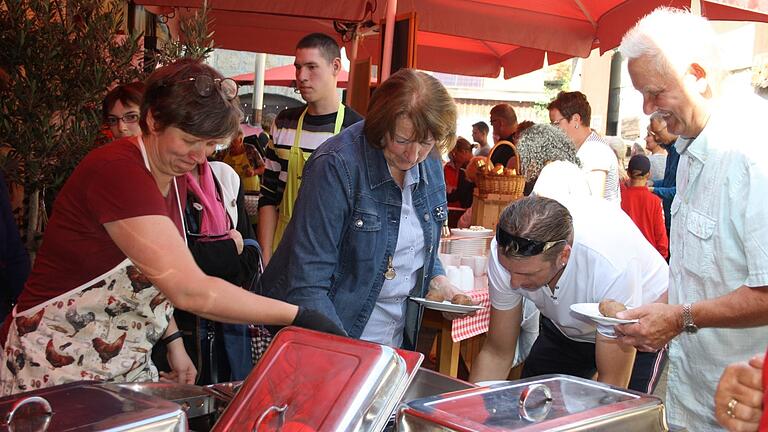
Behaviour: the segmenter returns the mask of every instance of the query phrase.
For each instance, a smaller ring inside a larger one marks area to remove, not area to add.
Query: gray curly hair
[[[547,124],[536,124],[525,130],[521,135],[518,148],[521,170],[527,182],[536,180],[544,166],[549,162],[558,161],[567,161],[581,167],[581,163],[576,154],[576,150],[570,138],[557,127]]]

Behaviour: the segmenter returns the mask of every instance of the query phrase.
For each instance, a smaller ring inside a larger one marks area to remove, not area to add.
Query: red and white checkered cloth
[[[477,311],[475,315],[470,317],[455,319],[452,322],[452,329],[451,333],[453,342],[458,342],[487,332],[489,327],[490,317],[490,301],[488,289],[482,289],[468,293],[474,302],[484,307],[484,309]]]

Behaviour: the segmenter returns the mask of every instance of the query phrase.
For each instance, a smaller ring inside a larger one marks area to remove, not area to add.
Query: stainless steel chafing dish
[[[288,326],[278,333],[266,353],[246,379],[212,430],[219,432],[294,430],[338,431],[380,431],[384,429],[392,413],[400,401],[423,358],[422,354],[396,350],[389,347]]]
[[[139,430],[143,432],[182,432],[187,430],[186,415],[180,406],[160,398],[147,395],[119,386],[99,384],[95,382],[76,382],[10,396],[0,399],[0,415],[2,419],[0,431],[32,431],[36,432],[87,431],[124,431]]]
[[[563,375],[548,375],[517,381],[500,383],[491,386],[459,391],[407,402],[398,409],[397,430],[406,432],[417,431],[454,431],[461,432],[512,431],[620,431],[624,432],[679,431],[683,429],[669,426],[666,421],[664,407],[660,399],[654,396],[626,390],[589,380]]]

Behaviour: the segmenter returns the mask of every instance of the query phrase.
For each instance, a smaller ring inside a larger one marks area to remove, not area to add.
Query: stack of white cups
[[[446,272],[446,276],[452,284],[464,292],[474,291],[475,287],[475,278],[482,276],[486,273],[487,261],[487,257],[482,255],[476,256],[462,256],[459,254],[440,254],[439,258]]]
[[[463,266],[446,266],[446,276],[450,282],[463,292],[471,292],[474,288],[474,276],[471,268],[468,266],[461,265]]]

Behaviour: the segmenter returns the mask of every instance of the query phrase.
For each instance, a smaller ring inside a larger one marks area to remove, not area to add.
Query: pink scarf
[[[199,181],[190,173],[185,174],[188,186],[197,199],[198,203],[202,205],[201,221],[199,234],[216,236],[224,234],[228,232],[230,228],[229,219],[224,206],[219,195],[210,166],[207,161],[199,166]]]

